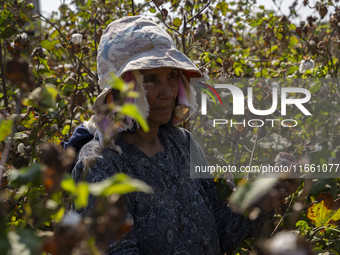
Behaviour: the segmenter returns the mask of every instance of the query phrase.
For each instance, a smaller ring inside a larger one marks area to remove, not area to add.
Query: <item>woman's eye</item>
[[[155,85],[157,82],[158,81],[156,77],[149,77],[151,78],[147,78],[143,80],[143,84],[144,86]]]
[[[177,77],[178,74],[177,71],[170,73],[168,77],[168,79],[178,78]]]

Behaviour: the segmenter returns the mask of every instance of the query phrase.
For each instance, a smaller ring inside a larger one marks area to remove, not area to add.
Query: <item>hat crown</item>
[[[128,17],[111,22],[106,29],[102,36],[98,49],[98,54],[97,63],[99,79],[101,79],[109,73],[113,71],[116,72],[130,60],[133,57],[139,53],[148,51],[152,49],[156,51],[159,50],[161,55],[165,49],[175,48],[175,45],[169,34],[154,22],[142,16],[134,16],[132,17]]]

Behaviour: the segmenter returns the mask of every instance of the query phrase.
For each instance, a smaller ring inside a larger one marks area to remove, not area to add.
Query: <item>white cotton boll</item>
[[[272,251],[278,251],[283,252],[283,251],[287,252],[289,251],[293,251],[296,249],[296,245],[297,237],[294,233],[288,232],[279,232],[272,240],[270,247]]]
[[[71,213],[65,214],[60,223],[62,226],[69,227],[73,227],[77,226],[80,222],[81,220],[81,216],[73,212],[69,212]]]
[[[270,84],[272,85],[270,86],[275,87],[279,87],[279,84],[276,82],[274,82]]]
[[[15,47],[15,43],[13,42],[12,41],[10,45],[13,49]]]
[[[301,73],[305,73],[306,70],[313,69],[314,67],[314,61],[310,59],[311,60],[302,60],[300,65],[299,72]]]
[[[84,37],[80,34],[73,34],[71,37],[71,41],[72,43],[77,45],[81,43],[82,41],[82,37]]]
[[[318,143],[316,143],[314,147],[315,147],[315,151],[321,151],[323,147],[323,146]]]
[[[25,39],[26,41],[28,37],[26,33],[22,33],[21,35],[21,39],[25,41]]]
[[[25,147],[23,143],[20,143],[17,148],[17,150],[20,154],[24,154],[25,152]]]
[[[309,44],[312,46],[316,45],[315,44],[315,41],[313,40],[311,40]]]
[[[299,71],[300,73],[304,73],[306,71],[305,66],[305,60],[302,60],[300,64]]]
[[[64,68],[66,69],[70,69],[74,68],[72,64],[64,64]]]
[[[275,66],[279,64],[279,60],[275,59],[277,60],[274,60],[270,63],[274,66]]]
[[[209,70],[206,68],[205,67],[203,72],[201,72],[203,76],[202,79],[203,82],[206,82],[210,79],[208,75]]]
[[[339,28],[340,26],[340,21],[338,24]]]
[[[306,61],[305,63],[305,67],[308,71],[308,69],[313,69],[314,67],[314,61],[312,60],[308,60],[310,61]]]
[[[256,65],[252,62],[248,60],[247,62],[246,60],[246,64],[251,68],[254,68],[255,66]]]

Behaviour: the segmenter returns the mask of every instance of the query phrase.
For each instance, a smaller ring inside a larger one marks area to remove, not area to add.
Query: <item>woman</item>
[[[120,242],[112,242],[106,254],[221,254],[232,250],[245,238],[258,235],[270,211],[277,205],[279,200],[296,191],[297,182],[284,181],[276,187],[284,192],[276,197],[270,197],[258,206],[263,209],[258,218],[252,221],[232,212],[226,204],[219,201],[213,179],[196,179],[190,178],[189,152],[193,154],[196,165],[208,165],[205,156],[188,131],[174,126],[186,120],[195,103],[194,94],[188,80],[193,77],[201,77],[201,73],[185,55],[178,51],[169,35],[155,23],[144,17],[136,16],[113,21],[102,36],[98,51],[98,63],[99,83],[103,90],[97,99],[93,108],[98,113],[75,131],[69,144],[79,148],[86,142],[81,149],[72,174],[76,181],[80,180],[89,159],[96,159],[87,176],[87,182],[100,182],[119,172],[123,172],[148,184],[155,190],[153,194],[130,193],[127,197],[128,216],[134,220],[134,229]],[[131,119],[127,118],[118,130],[113,123],[114,112],[104,117],[99,108],[104,104],[117,99],[119,95],[108,84],[111,71],[126,81],[135,83],[135,91],[140,92],[140,97],[131,100],[142,110],[150,128],[147,134]],[[113,138],[109,146],[99,154],[97,149],[104,144],[105,133]],[[94,207],[94,198],[90,197],[88,206],[80,212],[87,215]],[[87,142],[92,136],[97,138]],[[190,142],[192,147],[190,152]]]

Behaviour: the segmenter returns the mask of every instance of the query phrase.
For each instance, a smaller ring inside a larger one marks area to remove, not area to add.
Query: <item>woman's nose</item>
[[[160,89],[159,94],[160,99],[171,99],[174,95],[174,93],[172,87],[167,80],[166,83],[165,81],[161,87],[160,85]]]

